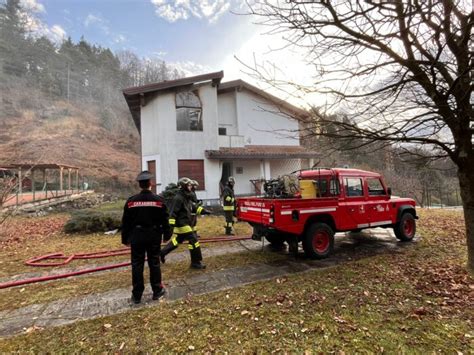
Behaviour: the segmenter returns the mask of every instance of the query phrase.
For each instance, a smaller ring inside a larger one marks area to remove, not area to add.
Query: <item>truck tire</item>
[[[411,213],[407,212],[401,216],[400,221],[396,223],[393,229],[395,234],[396,238],[403,242],[412,241],[415,235],[416,231],[416,224],[414,216]]]
[[[332,253],[334,246],[334,232],[330,226],[324,223],[315,223],[310,226],[305,235],[303,241],[303,248],[305,253],[309,258],[316,259],[320,259],[328,257]]]

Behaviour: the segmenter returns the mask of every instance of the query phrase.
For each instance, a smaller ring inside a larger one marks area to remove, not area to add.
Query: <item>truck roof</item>
[[[299,172],[298,175],[302,178],[307,178],[316,177],[320,175],[328,176],[329,175],[348,175],[361,176],[376,177],[380,177],[380,174],[378,173],[357,169],[335,168],[331,169],[327,168],[323,168],[319,169],[304,170]]]

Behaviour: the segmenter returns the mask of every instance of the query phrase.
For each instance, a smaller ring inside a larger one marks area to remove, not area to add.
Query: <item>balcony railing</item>
[[[244,147],[245,143],[244,140],[244,136],[236,135],[229,135],[227,136],[218,136],[218,141],[219,147],[233,148],[236,147]]]

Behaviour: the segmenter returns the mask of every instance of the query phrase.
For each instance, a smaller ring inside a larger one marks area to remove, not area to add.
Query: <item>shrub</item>
[[[119,228],[121,224],[121,213],[117,212],[105,212],[90,209],[86,210],[76,211],[72,213],[69,221],[65,224],[64,229],[66,233],[86,233],[103,232]]]

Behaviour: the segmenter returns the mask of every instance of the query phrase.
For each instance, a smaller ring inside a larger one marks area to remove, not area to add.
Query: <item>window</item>
[[[340,194],[339,185],[339,180],[332,178],[330,181],[330,195],[335,196],[339,195]]]
[[[358,178],[345,178],[344,180],[346,196],[352,197],[357,196],[363,196],[362,179]]]
[[[381,182],[380,179],[370,178],[371,179],[367,179],[367,183],[369,196],[376,196],[385,195],[385,191]]]
[[[201,102],[196,92],[188,91],[184,91],[176,93],[176,106],[177,128],[178,131],[203,131],[202,114],[202,107]]]
[[[218,130],[218,134],[222,136],[226,136],[227,135],[226,128],[224,127],[219,127]]]
[[[236,167],[236,174],[243,174],[243,167]]]
[[[178,160],[178,178],[187,177],[198,182],[199,186],[198,185],[197,190],[205,190],[204,167],[204,160]]]

